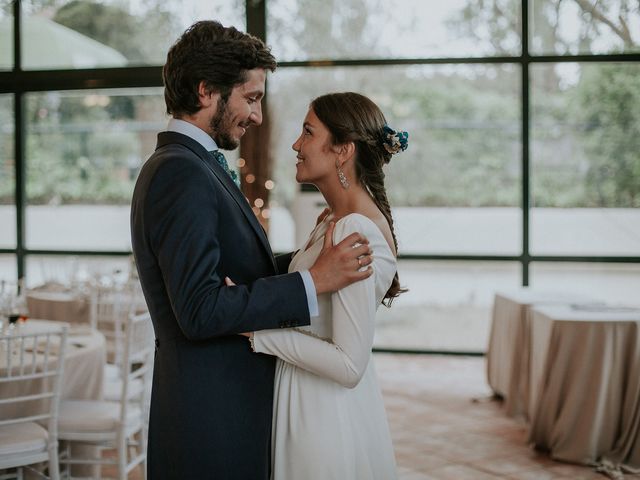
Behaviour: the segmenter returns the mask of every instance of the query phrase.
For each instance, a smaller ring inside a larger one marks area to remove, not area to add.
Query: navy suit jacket
[[[132,244],[141,283],[155,329],[156,348],[150,418],[148,453],[148,479],[237,479],[266,480],[269,475],[271,422],[275,357],[252,353],[248,340],[237,333],[265,329],[308,325],[310,321],[306,295],[299,273],[285,274],[290,257],[275,260],[266,236],[245,198],[227,174],[198,142],[180,133],[163,132],[158,135],[157,149],[142,168],[133,194],[131,214]],[[224,276],[230,277],[238,286],[225,287]]]

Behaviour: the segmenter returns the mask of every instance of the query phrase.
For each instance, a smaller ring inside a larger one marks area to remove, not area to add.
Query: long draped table
[[[529,376],[530,368],[530,320],[531,310],[535,305],[556,304],[564,304],[585,300],[581,296],[559,292],[534,290],[528,287],[524,287],[517,290],[496,293],[492,313],[492,324],[487,354],[487,376],[488,382],[494,392],[504,399],[507,413],[512,416],[521,416],[527,419],[530,414],[531,397]]]
[[[604,471],[622,470],[640,472],[640,309],[617,307],[585,307],[566,305],[533,307],[531,318],[531,379],[532,398],[536,399],[531,409],[529,441],[542,449],[548,450],[554,459],[599,466]]]

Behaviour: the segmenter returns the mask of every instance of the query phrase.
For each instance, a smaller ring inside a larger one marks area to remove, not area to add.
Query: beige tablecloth
[[[640,310],[614,308],[598,310],[594,308],[573,308],[569,306],[537,306],[531,312],[531,376],[532,398],[529,440],[539,447],[549,450],[553,458],[568,461],[594,465],[624,466],[631,470],[640,469]]]
[[[62,291],[29,291],[26,296],[27,300],[27,305],[30,317],[51,320],[67,322],[73,324],[84,324],[89,325],[90,321],[90,308],[89,301],[87,297],[77,293]]]
[[[529,405],[530,401],[529,375],[530,371],[530,311],[533,305],[556,304],[568,304],[572,302],[584,301],[584,297],[560,292],[537,291],[527,287],[509,292],[500,292],[495,294],[492,316],[492,324],[487,354],[487,381],[495,393],[504,398],[507,413],[512,416],[521,416],[528,418],[530,411]]]

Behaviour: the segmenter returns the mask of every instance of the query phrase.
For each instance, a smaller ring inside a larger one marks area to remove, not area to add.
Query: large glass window
[[[16,219],[15,196],[15,159],[14,122],[13,95],[0,95],[0,248],[15,248],[16,244]]]
[[[521,176],[520,103],[519,69],[511,65],[480,65],[388,67],[290,68],[279,70],[270,79],[270,104],[274,112],[288,112],[273,118],[273,148],[276,161],[272,197],[276,207],[286,207],[294,217],[299,206],[299,188],[295,183],[295,154],[290,147],[299,134],[309,103],[315,96],[332,91],[355,91],[365,93],[381,107],[390,126],[409,131],[409,148],[392,159],[386,169],[386,184],[394,214],[402,253],[519,254],[521,249],[520,221]]]
[[[499,9],[483,11],[471,2],[464,0],[452,0],[445,2],[433,0],[344,0],[339,3],[310,0],[271,0],[267,2],[269,39],[279,60],[374,58],[472,57],[511,54],[519,54],[521,47],[519,39],[520,2],[515,0],[505,0]],[[496,24],[494,29],[487,28],[489,23]]]
[[[223,0],[203,2],[199,0],[174,1],[154,0],[135,2],[123,2],[110,0],[45,2],[33,0],[26,0],[21,3],[23,9],[22,26],[22,60],[24,69],[63,69],[120,67],[136,65],[159,65],[164,63],[168,49],[184,30],[196,20],[214,19],[245,30],[245,17],[244,2],[240,0],[227,1]]]
[[[292,251],[303,243],[325,204],[319,192],[296,185],[294,143],[311,99],[331,91],[360,91],[380,105],[391,127],[410,131],[409,148],[386,167],[386,180],[399,244],[401,281],[411,290],[397,299],[390,310],[380,307],[375,345],[381,348],[462,351],[484,351],[489,330],[493,292],[522,285],[571,291],[607,301],[637,304],[640,252],[640,62],[640,9],[632,0],[569,1],[559,0],[450,0],[351,0],[322,2],[313,0],[167,0],[90,0],[24,0],[0,5],[0,277],[26,275],[29,286],[52,279],[71,280],[123,272],[129,268],[129,202],[138,169],[155,148],[157,132],[167,126],[160,71],[170,45],[195,21],[212,18],[246,31],[246,16],[259,36],[264,30],[280,66],[268,79],[268,120],[259,133],[245,137],[243,152],[259,152],[260,158],[238,159],[238,150],[226,154],[230,164],[242,169],[245,190],[268,231],[274,252]],[[13,6],[21,6],[21,70],[13,70]],[[123,85],[122,67],[151,66]],[[91,68],[91,89],[74,69]],[[17,186],[16,165],[24,167],[24,185]],[[250,172],[248,168],[269,157],[274,162]]]
[[[532,65],[532,121],[531,138],[533,194],[533,207],[531,216],[532,252],[538,254],[575,255],[640,255],[640,113],[640,63],[592,63],[586,64],[564,63]]]

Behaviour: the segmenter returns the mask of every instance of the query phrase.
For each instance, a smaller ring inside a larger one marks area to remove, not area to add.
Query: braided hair
[[[353,142],[356,150],[355,163],[356,177],[371,197],[384,216],[390,228],[396,252],[398,248],[391,211],[384,183],[385,176],[382,167],[390,162],[392,154],[385,146],[385,131],[386,121],[383,114],[375,103],[368,98],[360,94],[351,92],[325,94],[313,100],[310,105],[316,115],[329,131],[334,145]],[[394,298],[407,291],[400,286],[397,271],[383,300],[383,304],[390,307]]]

